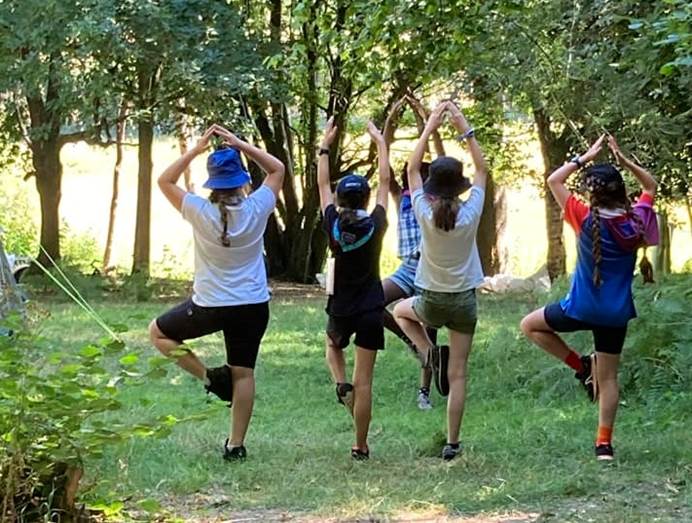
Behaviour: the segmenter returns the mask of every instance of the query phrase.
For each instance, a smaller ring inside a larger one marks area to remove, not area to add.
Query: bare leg
[[[382,285],[384,293],[384,299],[385,307],[393,302],[408,297],[408,295],[399,287],[389,279],[382,280]],[[395,335],[404,342],[407,346],[412,347],[413,343],[406,335],[394,318],[392,314],[385,308],[384,315],[384,327]]]
[[[528,338],[545,351],[559,359],[563,362],[572,351],[566,344],[548,325],[545,320],[544,313],[544,307],[534,311],[523,318],[520,324],[520,328]]]
[[[174,340],[167,338],[159,328],[155,320],[149,324],[149,333],[152,344],[164,355],[175,359],[177,365],[200,380],[206,382],[206,367],[193,352],[188,349],[184,349],[187,354],[181,355],[175,354],[176,349],[180,348],[182,344]]]
[[[449,334],[450,347],[448,373],[450,389],[447,406],[448,430],[448,443],[458,443],[461,423],[464,411],[466,388],[467,363],[470,352],[473,335],[461,333],[450,329]]]
[[[619,365],[620,355],[600,352],[597,352],[597,378],[599,390],[599,426],[604,427],[612,428],[614,423],[618,406],[619,396],[618,378],[617,377]]]
[[[415,298],[409,298],[398,303],[394,310],[394,317],[405,333],[414,343],[418,350],[419,356],[423,362],[426,361],[429,349],[434,346],[428,335],[423,325],[413,309],[413,302]]]
[[[371,418],[372,402],[372,391],[373,371],[376,359],[377,351],[366,349],[356,346],[355,355],[355,361],[353,377],[354,395],[354,420],[356,436],[356,445],[359,449],[363,449],[367,448],[367,437]]]
[[[345,365],[345,359],[343,350],[335,346],[328,334],[326,337],[326,361],[335,383],[342,383],[346,382]]]
[[[229,446],[234,447],[243,445],[253,410],[255,391],[255,385],[254,370],[246,367],[231,366],[231,370],[233,383],[233,399],[231,431],[229,437]]]

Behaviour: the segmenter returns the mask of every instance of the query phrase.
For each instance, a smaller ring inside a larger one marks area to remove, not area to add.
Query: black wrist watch
[[[329,155],[330,152],[329,149],[325,148],[320,148],[319,151],[319,155]]]
[[[575,155],[570,161],[571,163],[575,163],[577,165],[578,169],[580,169],[584,167],[584,164],[580,159],[579,155]]]

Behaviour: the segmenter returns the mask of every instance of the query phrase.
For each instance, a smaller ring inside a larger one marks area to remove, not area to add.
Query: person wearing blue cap
[[[192,297],[150,322],[150,337],[156,348],[165,355],[175,358],[178,365],[203,382],[207,391],[232,404],[232,421],[230,434],[224,445],[224,459],[235,460],[246,458],[244,441],[252,413],[255,391],[254,369],[260,345],[269,320],[269,295],[263,256],[263,237],[268,218],[273,212],[282,186],[285,168],[275,157],[241,140],[221,126],[213,125],[204,134],[195,146],[165,170],[158,180],[159,188],[170,202],[192,226],[194,239],[195,271]],[[210,154],[207,159],[208,181],[203,185],[212,192],[208,199],[185,191],[176,184],[193,159],[206,150],[213,135],[221,136],[227,146]],[[226,365],[208,369],[194,353],[183,345],[184,341],[201,337],[216,332],[223,332],[226,350]],[[256,163],[266,174],[263,184],[249,195],[250,175],[244,167],[240,156],[241,152]]]
[[[383,324],[384,296],[379,273],[379,262],[383,239],[387,226],[387,210],[390,170],[387,146],[383,136],[371,121],[368,125],[368,132],[377,146],[379,161],[379,181],[375,209],[371,214],[366,211],[370,195],[370,188],[366,179],[356,174],[345,175],[336,186],[336,206],[331,186],[329,160],[330,148],[337,134],[337,128],[329,119],[319,153],[318,182],[324,229],[329,238],[329,247],[334,257],[333,288],[327,302],[326,361],[336,385],[337,400],[346,407],[354,419],[356,443],[350,451],[354,460],[365,460],[369,458],[367,438],[371,418],[373,373],[377,352],[384,349],[384,328]],[[344,351],[355,333],[355,360],[352,384],[347,381]]]

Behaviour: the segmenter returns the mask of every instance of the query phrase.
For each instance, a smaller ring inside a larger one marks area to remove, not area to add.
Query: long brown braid
[[[227,207],[239,205],[245,198],[241,187],[238,189],[221,189],[213,190],[209,197],[210,202],[217,204],[220,212],[221,220],[223,231],[220,237],[221,244],[225,247],[230,247],[231,244],[228,232],[229,213]]]
[[[635,251],[640,247],[644,247],[644,225],[640,217],[632,211],[631,202],[626,192],[625,184],[616,168],[609,164],[593,165],[585,171],[584,181],[589,194],[592,219],[591,229],[592,241],[592,252],[594,263],[593,282],[596,287],[600,287],[602,281],[600,269],[600,264],[602,260],[600,227],[601,223],[599,206],[610,209],[624,206],[627,216],[635,222],[635,228],[639,237],[639,245]],[[653,269],[646,255],[646,248],[639,266],[645,283],[653,283]]]
[[[596,191],[590,189],[590,204],[592,220],[591,225],[592,247],[592,254],[594,262],[593,278],[593,282],[596,287],[600,287],[602,282],[600,268],[600,264],[602,260],[601,247],[600,220],[600,212],[598,206],[598,199],[596,195]]]

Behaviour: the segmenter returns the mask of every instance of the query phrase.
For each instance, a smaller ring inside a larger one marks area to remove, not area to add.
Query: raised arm
[[[168,167],[164,171],[158,179],[159,188],[172,205],[179,211],[181,210],[183,201],[186,191],[176,184],[183,173],[195,157],[202,153],[207,149],[209,142],[215,131],[215,127],[211,126],[205,132],[195,145]]]
[[[407,172],[410,192],[413,193],[421,188],[423,184],[420,171],[423,157],[424,156],[429,138],[433,132],[437,130],[443,121],[444,113],[447,108],[446,103],[441,103],[432,111],[424,129],[415,147],[408,160],[408,168]]]
[[[575,159],[563,165],[553,172],[547,179],[547,183],[556,201],[563,210],[566,202],[571,194],[565,184],[570,175],[577,171],[583,165],[591,161],[597,156],[601,149],[605,135],[602,135],[589,149],[589,150]]]
[[[337,134],[337,128],[334,124],[334,119],[332,116],[327,122],[325,133],[320,146],[318,165],[318,188],[322,213],[329,205],[333,204],[333,195],[330,182],[329,161],[329,150]]]
[[[236,137],[233,133],[221,126],[217,125],[214,128],[216,134],[223,138],[225,143],[243,153],[260,167],[266,174],[263,184],[273,191],[277,197],[282,188],[285,171],[285,167],[283,163],[275,157],[267,152],[252,145]]]
[[[654,177],[645,169],[623,155],[615,138],[611,134],[608,137],[608,146],[615,157],[618,164],[622,165],[630,171],[637,179],[641,186],[643,191],[653,197],[655,195],[657,187],[657,183]]]
[[[473,180],[473,184],[481,189],[485,190],[487,179],[487,165],[485,161],[484,156],[473,131],[462,112],[454,102],[448,101],[447,105],[450,115],[450,119],[457,132],[466,139],[475,169]]]
[[[379,180],[376,203],[381,206],[386,210],[388,206],[388,202],[391,168],[389,162],[389,156],[388,147],[384,136],[377,128],[374,123],[370,121],[367,128],[368,133],[377,146],[378,156],[378,164]]]

